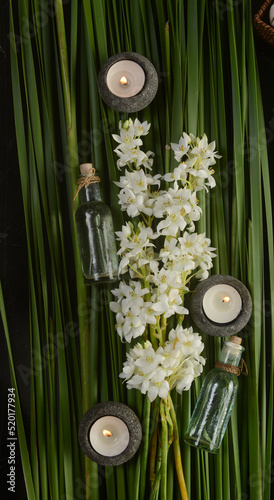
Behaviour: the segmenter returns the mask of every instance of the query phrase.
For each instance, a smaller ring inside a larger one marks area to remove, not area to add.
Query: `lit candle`
[[[142,428],[139,420],[134,412],[127,406],[121,403],[111,401],[99,403],[88,410],[83,417],[79,425],[78,434],[79,443],[83,451],[87,457],[101,465],[112,466],[117,466],[122,464],[131,459],[138,449],[142,438]]]
[[[105,103],[114,110],[129,113],[139,111],[149,105],[154,98],[158,88],[158,75],[153,65],[148,59],[141,55],[133,52],[126,52],[114,55],[107,60],[100,70],[98,77],[98,91]]]
[[[242,300],[240,295],[235,288],[229,285],[223,284],[219,284],[211,287],[205,294],[203,300],[203,308],[206,315],[209,319],[217,323],[228,323],[236,319],[240,313],[242,306]]]
[[[213,336],[217,336],[222,337],[234,335],[239,332],[245,327],[249,320],[252,312],[252,302],[250,294],[245,285],[232,276],[222,275],[213,275],[199,283],[191,294],[189,308],[191,317],[195,323],[203,332]]]
[[[130,437],[127,425],[120,419],[116,417],[112,416],[106,416],[97,420],[93,425],[90,430],[89,435],[90,442],[95,451],[100,454],[108,457],[112,457],[121,454],[128,446]]]
[[[113,64],[108,71],[106,79],[107,85],[110,91],[115,95],[119,97],[132,97],[138,94],[142,89],[144,85],[145,81],[145,73],[141,66],[137,63],[133,61],[129,60],[122,60]]]

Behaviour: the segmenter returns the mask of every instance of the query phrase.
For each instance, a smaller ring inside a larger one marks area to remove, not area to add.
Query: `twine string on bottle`
[[[215,362],[215,366],[216,368],[220,368],[231,373],[236,374],[234,375],[239,376],[242,374],[246,376],[248,375],[248,369],[246,364],[243,358],[241,358],[241,362],[239,367],[234,366],[229,364],[219,362]]]
[[[90,166],[85,168],[85,173],[82,173],[82,174],[77,180],[78,189],[73,199],[74,202],[76,198],[78,196],[79,192],[83,186],[87,186],[94,183],[98,183],[100,182],[100,178],[97,174],[96,176],[96,171],[94,167],[93,167],[91,163]]]

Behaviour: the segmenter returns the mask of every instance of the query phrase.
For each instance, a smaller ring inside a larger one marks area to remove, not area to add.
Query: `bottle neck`
[[[79,192],[80,200],[81,203],[84,203],[92,201],[101,201],[101,195],[100,190],[99,183],[92,183],[87,186],[83,186],[80,190]]]
[[[239,366],[244,348],[240,345],[227,341],[229,342],[224,342],[224,344],[221,352],[219,358],[219,362],[229,364],[235,366]]]

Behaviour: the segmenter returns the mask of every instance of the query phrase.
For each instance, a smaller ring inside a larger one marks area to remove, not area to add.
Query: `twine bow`
[[[243,358],[241,358],[241,362],[239,367],[234,366],[229,364],[218,362],[215,363],[215,367],[220,368],[231,373],[236,374],[234,375],[239,376],[242,374],[246,376],[248,375],[248,369],[246,364]]]
[[[77,180],[78,189],[73,199],[74,202],[77,196],[78,196],[79,192],[83,186],[87,186],[90,184],[95,183],[99,183],[100,181],[100,177],[96,175],[96,171],[94,167],[93,167],[91,163],[90,166],[85,165],[85,167],[81,169],[82,165],[80,167],[81,175]]]

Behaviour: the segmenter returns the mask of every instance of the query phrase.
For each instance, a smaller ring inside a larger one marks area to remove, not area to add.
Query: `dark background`
[[[27,251],[23,207],[21,193],[13,115],[10,67],[10,45],[8,37],[9,29],[9,1],[1,0],[0,7],[0,137],[1,144],[0,169],[0,277],[3,288],[15,366],[23,362],[29,367],[28,294],[28,284]],[[6,441],[7,435],[7,388],[11,387],[7,349],[1,324],[0,339],[0,483],[0,498],[8,498],[6,476],[8,470]],[[265,116],[265,126],[273,131],[274,127],[274,47],[256,37],[256,48],[263,100]],[[9,497],[22,500],[26,498],[22,473],[20,469],[19,444],[17,440],[16,475],[16,493]],[[21,396],[21,403],[27,432],[29,424],[29,388],[24,385],[22,380],[18,376],[18,383]],[[272,191],[274,184],[274,142],[272,138],[268,145]],[[263,1],[253,1],[253,12],[256,13]],[[237,6],[240,0],[235,0]]]

